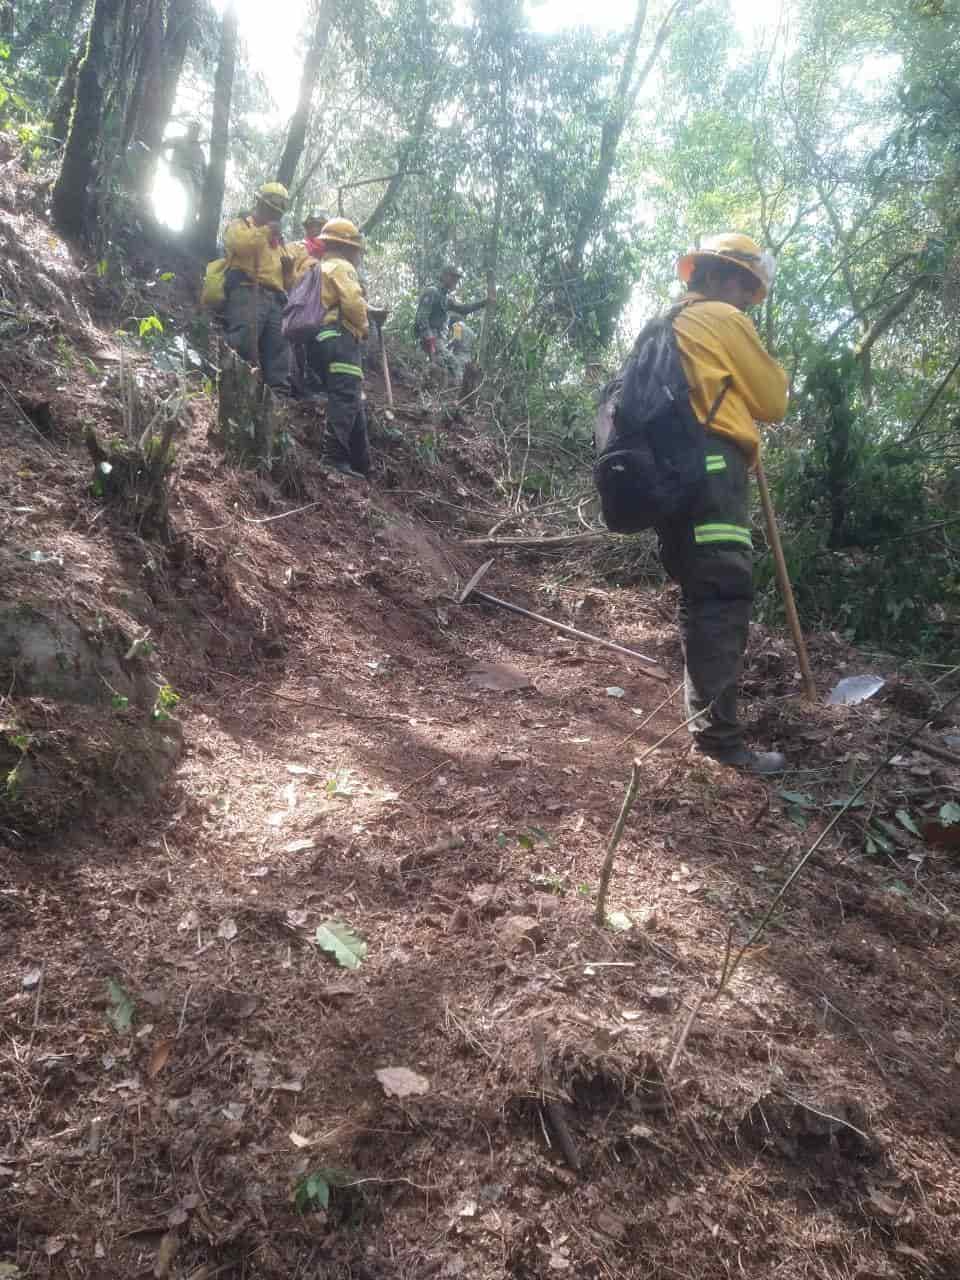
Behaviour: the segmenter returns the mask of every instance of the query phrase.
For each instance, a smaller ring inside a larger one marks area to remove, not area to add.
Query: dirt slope
[[[372,379],[378,471],[371,489],[327,476],[310,453],[315,421],[297,420],[299,498],[227,465],[208,440],[213,401],[198,395],[179,440],[170,545],[149,543],[92,494],[82,423],[117,424],[116,338],[84,308],[103,288],[26,209],[23,188],[10,185],[0,230],[30,244],[45,276],[59,263],[62,308],[0,270],[17,328],[0,359],[2,382],[50,415],[38,434],[0,391],[2,608],[56,618],[78,687],[23,691],[13,659],[0,672],[7,770],[24,764],[19,810],[35,827],[0,835],[0,1276],[223,1277],[734,1277],[827,1280],[960,1275],[956,999],[960,879],[937,815],[956,793],[958,769],[909,750],[827,842],[722,1001],[705,1004],[670,1070],[690,1009],[719,972],[729,932],[745,937],[798,857],[884,746],[938,708],[943,690],[897,680],[863,708],[805,707],[783,638],[756,632],[746,681],[757,728],[788,750],[797,769],[776,788],[691,758],[680,734],[643,763],[640,795],[620,851],[609,902],[622,928],[596,928],[591,914],[604,848],[634,756],[677,723],[675,700],[640,728],[668,692],[628,661],[452,596],[480,557],[460,540],[504,515],[498,445],[477,419],[442,426],[402,387],[396,421],[386,423]],[[670,591],[618,590],[597,579],[585,554],[544,561],[501,554],[490,588],[637,647],[678,673]],[[367,945],[359,968],[340,968],[315,939],[329,925],[348,925]],[[858,659],[826,636],[813,649],[824,691]],[[391,1097],[375,1073],[393,1066],[416,1072],[418,1093]],[[158,686],[181,696],[169,719],[150,717]],[[868,857],[862,829],[893,823]],[[148,628],[152,650],[125,657]]]

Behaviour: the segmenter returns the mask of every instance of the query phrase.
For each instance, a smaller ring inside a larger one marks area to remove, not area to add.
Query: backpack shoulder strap
[[[732,375],[728,374],[723,378],[718,392],[703,423],[704,429],[708,429],[715,419],[727,392],[732,384],[733,380]],[[671,308],[668,313],[672,330],[673,321],[680,312],[690,307],[709,301],[707,298],[699,297],[686,301],[682,301]]]

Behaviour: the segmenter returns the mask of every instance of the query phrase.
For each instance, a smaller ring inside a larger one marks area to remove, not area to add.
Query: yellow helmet
[[[774,280],[776,265],[772,255],[766,252],[750,237],[737,233],[723,233],[704,238],[699,248],[691,251],[680,258],[677,265],[677,275],[684,284],[689,283],[698,260],[705,258],[720,259],[741,267],[755,278],[758,286],[751,302],[756,305],[765,298]]]
[[[285,213],[289,199],[289,194],[286,187],[278,182],[269,182],[264,184],[258,189],[257,196],[258,202],[262,203],[280,214]]]
[[[326,222],[321,230],[319,238],[324,241],[344,244],[359,249],[364,247],[363,237],[357,226],[347,218],[341,217],[335,217]]]

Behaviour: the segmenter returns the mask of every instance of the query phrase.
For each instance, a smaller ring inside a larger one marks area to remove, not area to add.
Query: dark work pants
[[[685,702],[687,718],[703,712],[689,727],[699,746],[710,753],[722,752],[741,746],[742,730],[737,719],[737,689],[747,642],[752,600],[752,551],[749,524],[749,477],[747,456],[730,439],[708,432],[705,489],[692,517],[658,530],[663,567],[681,589],[680,624],[685,666]]]
[[[346,463],[363,475],[369,474],[370,461],[364,402],[362,396],[361,343],[347,330],[334,332],[323,330],[313,344],[319,353],[317,364],[327,391],[327,428],[324,443],[324,455],[333,463]]]
[[[292,357],[291,376],[296,396],[307,397],[324,390],[323,373],[321,366],[321,355],[319,346],[315,340],[307,343],[292,344],[290,349]]]
[[[265,382],[278,394],[290,394],[289,344],[281,333],[281,321],[285,302],[284,295],[265,287],[248,284],[236,284],[229,288],[225,306],[226,326],[226,341],[244,360],[261,368]]]

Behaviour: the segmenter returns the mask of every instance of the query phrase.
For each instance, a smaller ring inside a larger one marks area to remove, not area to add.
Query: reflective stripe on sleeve
[[[694,535],[696,544],[702,544],[724,542],[736,542],[752,548],[751,531],[745,527],[719,523],[712,523],[694,526]]]
[[[335,329],[329,329],[318,332],[315,339],[318,343],[332,338],[335,338],[339,336],[339,330]]]
[[[706,471],[709,473],[723,471],[727,468],[726,460],[723,455],[706,455]]]
[[[339,373],[344,374],[362,379],[363,375],[362,367],[350,363],[334,361],[329,366],[330,373]]]

